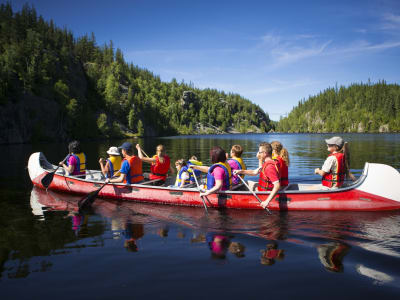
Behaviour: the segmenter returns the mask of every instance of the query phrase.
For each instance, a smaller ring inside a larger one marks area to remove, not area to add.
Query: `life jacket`
[[[322,178],[322,185],[330,188],[335,187],[341,187],[343,184],[346,173],[345,174],[344,154],[342,153],[334,153],[328,156],[335,156],[337,162],[336,165],[336,169],[334,172],[326,173]]]
[[[107,160],[109,164],[109,171],[107,175],[106,174],[106,178],[111,178],[115,175],[113,174],[117,172],[120,170],[121,167],[121,164],[122,160],[120,156],[110,156]]]
[[[210,167],[207,174],[206,184],[207,190],[212,189],[215,185],[215,178],[212,174],[212,173],[216,166],[223,168],[223,169],[225,173],[224,180],[224,184],[222,188],[228,190],[231,188],[232,182],[232,175],[231,168],[228,163],[224,162],[218,162]]]
[[[190,160],[187,162],[187,166],[190,168],[191,165],[196,165],[201,166],[203,165],[201,161],[194,160]],[[202,175],[202,172],[201,171],[196,169],[191,169],[193,170],[195,175],[198,177]],[[193,176],[193,175],[189,170],[189,174],[191,177],[191,181],[194,181]]]
[[[188,169],[188,166],[183,166],[180,170],[178,174],[176,179],[175,186],[181,187],[184,183],[184,185],[189,184],[191,183],[190,178],[191,175]],[[189,178],[185,180],[183,184],[182,183],[182,175],[185,171],[186,172],[189,174]]]
[[[127,175],[125,178],[124,183],[132,184],[135,183],[143,181],[144,179],[142,171],[142,160],[138,157],[134,155],[129,157],[123,160],[129,161],[128,162],[130,167],[130,173],[129,171],[130,179],[128,183],[127,180]]]
[[[67,166],[69,165],[68,161],[71,156],[75,158],[77,162],[77,164],[74,169],[74,170],[71,175],[84,175],[86,172],[86,157],[84,153],[82,151],[81,153],[73,154],[69,154],[66,160],[66,164]]]
[[[236,166],[235,170],[246,170],[246,166],[243,161],[242,158],[232,158],[228,160],[231,161],[233,161]],[[241,182],[237,175],[232,175],[232,183],[235,184],[239,184]],[[244,175],[238,175],[242,178],[244,178]]]
[[[258,190],[261,191],[270,191],[272,190],[274,186],[272,182],[269,178],[265,173],[265,169],[266,169],[268,165],[273,165],[278,173],[279,176],[279,171],[280,167],[279,165],[279,161],[273,160],[268,160],[264,162],[264,163],[261,170],[258,185]]]
[[[156,163],[152,164],[150,170],[151,168],[151,172],[149,177],[151,181],[152,180],[157,179],[166,180],[167,174],[170,167],[170,159],[168,155],[164,155],[163,160],[164,158],[164,163],[161,163],[158,156],[154,155],[153,159],[154,158],[156,159]]]
[[[274,156],[273,159],[278,161],[280,166],[280,170],[279,168],[280,174],[280,183],[281,187],[285,187],[288,186],[289,182],[288,177],[288,167],[285,161],[279,156]]]

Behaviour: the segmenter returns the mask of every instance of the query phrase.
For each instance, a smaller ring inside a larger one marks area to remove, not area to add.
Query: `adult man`
[[[119,177],[113,178],[107,178],[105,182],[116,183],[123,182],[129,184],[137,183],[141,183],[144,179],[142,171],[142,163],[141,159],[133,154],[132,143],[126,142],[117,148],[121,149],[122,155],[124,159],[121,166],[120,173]]]
[[[253,176],[260,174],[258,185],[258,191],[271,191],[267,199],[259,204],[264,208],[266,208],[271,200],[275,197],[280,188],[280,180],[279,167],[278,162],[272,159],[272,146],[268,143],[264,142],[259,145],[259,150],[257,154],[257,157],[262,164],[262,166],[254,170],[235,170],[234,173],[237,174],[243,174]]]

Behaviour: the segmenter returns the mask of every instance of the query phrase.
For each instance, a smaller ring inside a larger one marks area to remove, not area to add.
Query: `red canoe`
[[[291,184],[271,201],[268,207],[271,210],[309,210],[332,211],[376,211],[400,209],[400,173],[395,169],[385,164],[366,163],[362,174],[358,180],[351,185],[338,189],[327,190],[315,189],[317,185],[299,183]],[[98,197],[131,201],[188,206],[204,206],[197,188],[185,188],[158,186],[152,186],[144,184],[108,184],[99,192]],[[104,182],[104,178],[99,170],[87,170],[86,177],[82,178],[67,175],[63,169],[59,169],[55,174],[49,189],[57,191],[80,195],[85,195],[99,188]],[[250,191],[226,191],[210,195],[206,199],[207,206],[217,208],[262,209],[257,200]],[[57,167],[50,164],[41,151],[33,154],[29,157],[28,167],[30,178],[35,186],[42,188],[41,179]],[[265,200],[270,192],[256,192],[260,199]]]

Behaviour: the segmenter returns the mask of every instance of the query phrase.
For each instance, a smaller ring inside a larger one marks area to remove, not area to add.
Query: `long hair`
[[[159,156],[158,154],[159,160],[162,164],[164,161],[164,157],[166,153],[166,149],[165,149],[164,145],[161,144],[156,147],[156,152],[160,151]]]
[[[282,144],[278,141],[273,141],[272,143],[271,141],[271,146],[274,151],[284,160],[287,166],[289,166],[290,163],[289,154],[286,148],[284,148]]]
[[[343,153],[344,157],[344,165],[346,176],[346,177],[352,179],[350,180],[355,180],[355,179],[354,175],[350,172],[350,152],[349,145],[346,141],[343,145],[343,147],[339,150],[337,151]]]

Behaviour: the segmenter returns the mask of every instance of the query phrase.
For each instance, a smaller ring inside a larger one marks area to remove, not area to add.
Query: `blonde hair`
[[[289,166],[290,163],[289,154],[286,148],[284,148],[282,144],[278,141],[275,141],[271,142],[271,144],[273,151],[275,151],[277,154],[279,156],[284,160],[287,166]]]
[[[165,156],[166,152],[164,145],[160,144],[158,146],[157,144],[156,150],[156,154],[159,150],[160,151],[160,155],[158,155],[160,162],[162,163],[164,162],[164,158],[163,157]]]
[[[234,154],[237,157],[241,157],[241,156],[243,152],[243,150],[242,146],[238,145],[233,145],[231,149],[231,150]]]

